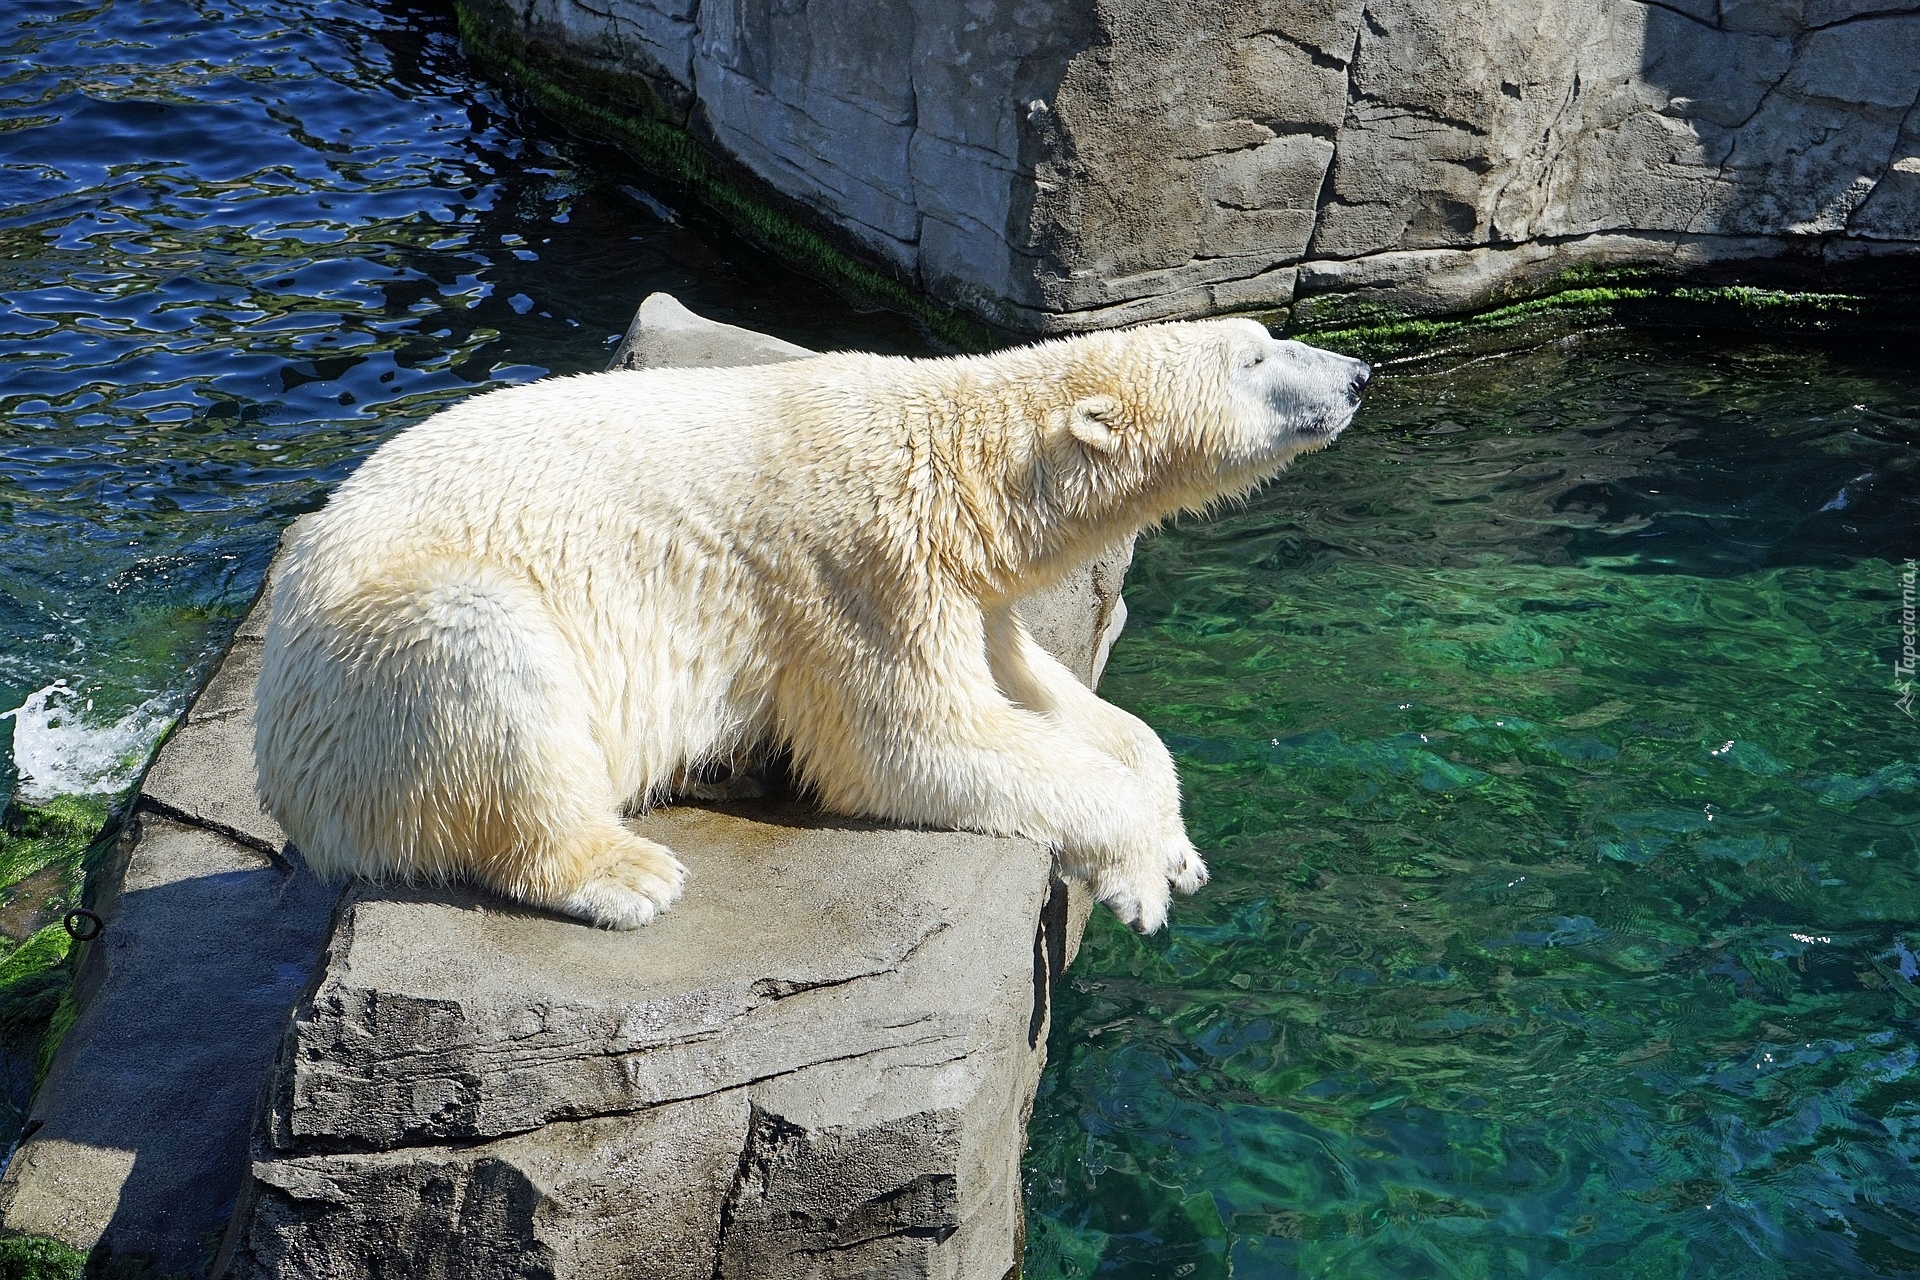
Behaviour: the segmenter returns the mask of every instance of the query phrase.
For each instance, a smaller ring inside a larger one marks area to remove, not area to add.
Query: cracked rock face
[[[975,904],[1045,895],[1045,860],[1014,858],[992,837],[874,827],[825,817],[805,806],[754,805],[733,813],[676,807],[652,813],[635,828],[677,851],[700,887],[646,930],[609,934],[555,917],[513,911],[489,897],[374,891],[345,906],[319,988],[294,1021],[270,1121],[276,1150],[318,1145],[371,1149],[502,1136],[562,1118],[635,1111],[887,1051],[930,1065],[963,1058],[976,1009],[960,1002],[954,982],[1006,950],[1021,962],[1011,977],[1028,987],[1032,939],[977,936]],[[860,856],[843,857],[851,837]]]
[[[1539,6],[1437,6],[1422,0],[1231,0],[1200,7],[1157,0],[1044,0],[958,10],[926,0],[811,0],[531,0],[513,8],[514,28],[558,57],[640,77],[688,129],[948,301],[1019,329],[1048,332],[1299,303],[1306,318],[1335,318],[1358,302],[1411,313],[1461,309],[1544,284],[1572,267],[1643,264],[1686,270],[1725,261],[1784,258],[1829,263],[1920,251],[1920,5],[1859,0],[1555,0]],[[473,0],[481,12],[505,15],[504,0]]]
[[[317,990],[295,1011],[256,1146],[252,1185],[231,1237],[234,1276],[368,1275],[730,1277],[853,1275],[1002,1276],[1014,1263],[1019,1151],[1041,1059],[1048,998],[1069,944],[1066,893],[1043,854],[1020,841],[849,824],[802,808],[755,805],[738,815],[682,808],[653,813],[642,826],[685,859],[699,888],[648,929],[614,935],[474,897],[359,889],[341,910]]]

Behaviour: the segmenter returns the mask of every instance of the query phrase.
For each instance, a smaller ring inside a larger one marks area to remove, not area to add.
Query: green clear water
[[[1920,367],[1905,350],[1787,348],[1732,337],[1614,331],[1446,367],[1389,367],[1346,436],[1237,510],[1143,540],[1128,585],[1133,616],[1102,690],[1159,728],[1181,761],[1191,829],[1215,876],[1159,939],[1137,940],[1098,913],[1059,999],[1028,1163],[1030,1277],[1778,1277],[1920,1275],[1920,726],[1895,704],[1902,561],[1920,554]]]

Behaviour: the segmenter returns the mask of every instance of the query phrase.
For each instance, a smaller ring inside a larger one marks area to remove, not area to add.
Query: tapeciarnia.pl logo
[[[1902,600],[1900,617],[1902,646],[1894,664],[1895,688],[1900,695],[1896,705],[1911,718],[1915,716],[1916,626],[1916,561],[1906,560],[1901,574]]]

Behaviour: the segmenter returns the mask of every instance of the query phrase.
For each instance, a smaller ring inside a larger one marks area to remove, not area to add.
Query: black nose
[[[1371,378],[1371,367],[1363,363],[1352,376],[1350,387],[1350,395],[1357,399]]]

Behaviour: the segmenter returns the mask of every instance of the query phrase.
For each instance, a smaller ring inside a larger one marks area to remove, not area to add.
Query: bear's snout
[[[1278,419],[1279,441],[1311,442],[1312,447],[1323,445],[1349,426],[1373,371],[1368,362],[1292,341],[1284,341],[1274,344],[1287,357],[1273,376],[1267,392],[1269,404]]]

